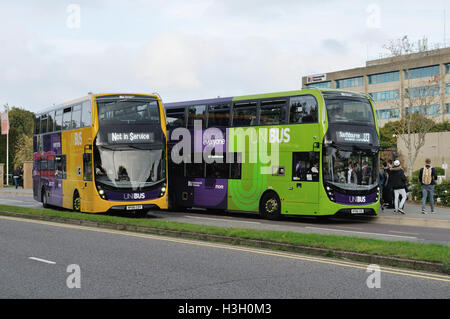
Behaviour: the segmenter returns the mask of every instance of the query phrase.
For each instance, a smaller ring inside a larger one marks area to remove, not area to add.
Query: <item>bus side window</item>
[[[197,120],[201,120],[202,122],[202,128],[205,128],[206,124],[206,105],[195,105],[197,106],[192,106],[188,107],[188,128],[194,128],[194,121]]]
[[[40,118],[39,116],[35,116],[35,120],[34,122],[35,128],[34,132],[35,130],[35,134],[40,134]]]
[[[92,153],[84,153],[83,156],[83,177],[84,181],[92,181]]]
[[[232,127],[247,126],[251,126],[258,125],[257,110],[257,102],[235,102],[234,105],[232,115]]]
[[[229,126],[230,114],[230,105],[228,104],[219,104],[217,105],[209,105],[208,108],[208,128],[211,127],[215,127],[220,128]]]
[[[50,132],[53,132],[54,130],[54,123],[55,111],[53,111],[48,114],[48,130],[46,131]]]
[[[72,108],[70,107],[63,109],[63,130],[70,130],[72,127],[71,117],[72,115]]]
[[[76,104],[78,105],[74,105],[72,109],[72,127],[73,129],[82,127],[81,126],[81,104]]]
[[[47,114],[43,114],[45,115],[41,115],[41,128],[40,133],[47,133]]]
[[[282,124],[286,123],[286,100],[272,100],[270,101],[261,101],[260,112],[260,118],[259,125],[273,125]]]
[[[63,112],[63,110],[57,110],[55,116],[55,121],[54,119],[55,125],[55,131],[59,131],[62,130]]]
[[[319,181],[319,152],[294,152],[293,155],[292,178],[293,181]]]
[[[66,155],[57,155],[55,158],[55,177],[59,179],[66,179]]]
[[[318,119],[318,107],[316,99],[310,95],[303,96],[290,97],[289,113],[289,122],[293,124],[298,123],[316,123]]]
[[[91,103],[90,101],[86,101],[82,103],[81,125],[81,127],[87,127],[91,126],[91,114],[92,110],[91,107]]]
[[[183,108],[178,108],[176,109],[170,109],[166,110],[166,119],[167,127],[170,128],[182,127],[186,127],[185,114],[185,109]]]

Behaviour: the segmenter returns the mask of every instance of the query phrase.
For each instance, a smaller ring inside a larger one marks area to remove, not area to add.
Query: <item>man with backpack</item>
[[[425,208],[428,195],[430,198],[431,213],[434,214],[434,190],[435,180],[437,179],[437,175],[435,169],[431,165],[431,161],[428,157],[425,161],[425,167],[421,168],[419,174],[419,181],[421,182],[422,192],[422,214],[427,214]]]

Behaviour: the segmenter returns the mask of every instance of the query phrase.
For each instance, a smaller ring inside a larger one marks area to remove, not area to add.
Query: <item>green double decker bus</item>
[[[169,103],[165,104],[168,134],[170,205],[175,208],[200,208],[259,213],[263,218],[277,219],[282,215],[301,215],[320,216],[343,215],[374,215],[378,214],[380,195],[378,186],[379,156],[379,132],[373,103],[369,95],[338,90],[310,88],[305,90]]]

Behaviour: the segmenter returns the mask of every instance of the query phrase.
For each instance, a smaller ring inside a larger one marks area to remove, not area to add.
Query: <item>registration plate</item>
[[[364,209],[351,209],[351,214],[364,214]]]
[[[143,208],[143,206],[141,205],[128,205],[130,206],[126,206],[126,210],[138,210]]]

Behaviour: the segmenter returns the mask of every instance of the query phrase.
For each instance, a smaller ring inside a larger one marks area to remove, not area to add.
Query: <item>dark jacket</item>
[[[406,189],[406,182],[407,180],[403,170],[401,167],[394,167],[390,169],[389,174],[390,185],[392,186],[392,189]]]
[[[437,174],[434,167],[432,167],[431,178],[432,176],[430,185],[434,185],[437,178]],[[423,167],[420,169],[419,176],[419,180],[422,186],[423,185],[424,185],[422,181],[423,172],[424,168]],[[428,168],[431,166],[427,165],[425,166]]]

